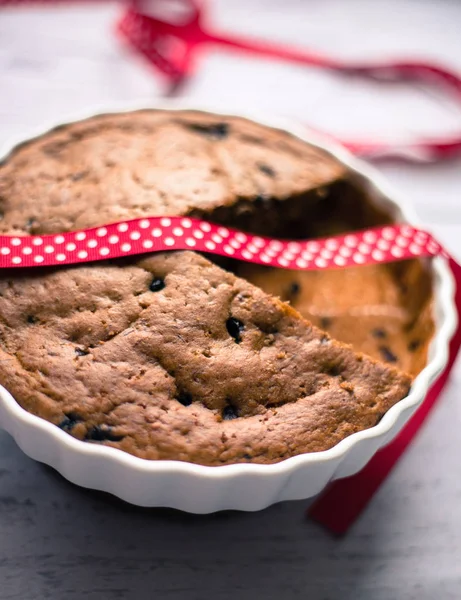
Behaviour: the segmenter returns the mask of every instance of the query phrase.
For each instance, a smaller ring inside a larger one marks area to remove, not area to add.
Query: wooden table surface
[[[419,436],[347,537],[336,539],[303,517],[307,502],[284,503],[255,514],[226,513],[197,517],[174,511],[138,509],[71,485],[53,471],[25,457],[6,433],[0,431],[0,600],[104,600],[108,599],[241,600],[306,600],[450,600],[461,599],[461,366],[459,362],[444,396]],[[47,121],[63,119],[70,112],[109,101],[155,100],[162,92],[162,84],[142,61],[122,48],[110,30],[120,7],[108,2],[96,6],[42,7],[0,10],[0,142]],[[198,100],[208,99],[285,114],[342,133],[380,132],[386,135],[461,127],[461,112],[454,104],[422,89],[391,88],[335,79],[322,73],[249,59],[218,51],[202,59],[199,71],[184,93]],[[377,57],[403,51],[442,60],[461,71],[461,3],[453,1],[381,0],[283,0],[222,0],[212,3],[213,18],[221,27],[258,34],[349,56]],[[461,258],[461,159],[437,165],[413,166],[393,162],[378,167],[412,199],[423,221]]]

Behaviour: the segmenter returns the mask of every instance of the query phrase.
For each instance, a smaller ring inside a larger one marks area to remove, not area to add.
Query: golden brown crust
[[[407,394],[412,379],[396,369],[353,352],[352,348],[334,341],[303,319],[293,308],[195,254],[180,252],[112,263],[10,274],[0,281],[0,380],[26,409],[58,425],[79,439],[110,445],[147,459],[176,459],[211,465],[238,462],[272,463],[300,453],[328,449],[349,434],[374,425],[389,408]],[[16,150],[0,168],[0,232],[22,235],[67,231],[145,215],[194,215],[272,235],[318,233],[389,222],[389,216],[368,204],[359,191],[349,185],[344,168],[324,153],[284,133],[243,120],[188,112],[143,111],[132,114],[99,117],[59,129]],[[331,220],[330,207],[339,208]]]
[[[236,199],[284,198],[329,184],[344,175],[344,168],[325,153],[283,132],[273,130],[240,118],[223,118],[190,111],[171,112],[150,110],[120,115],[96,117],[58,129],[16,150],[0,169],[0,231],[35,234],[54,233],[95,226],[129,218],[148,216],[185,214],[194,211],[209,211],[235,204]]]
[[[304,452],[326,450],[351,433],[374,425],[390,407],[407,394],[412,379],[396,370],[352,351],[301,319],[294,309],[193,253],[182,252],[153,256],[135,264],[88,266],[2,281],[0,285],[1,346],[0,357],[0,380],[26,409],[62,427],[80,439],[108,444],[148,459],[177,459],[212,465],[245,461],[270,463]],[[150,291],[152,280],[165,282],[161,289]]]

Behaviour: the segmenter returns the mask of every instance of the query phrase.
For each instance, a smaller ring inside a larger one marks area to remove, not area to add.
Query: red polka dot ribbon
[[[90,229],[53,235],[35,236],[0,236],[0,268],[69,265],[171,250],[192,250],[234,258],[243,261],[280,268],[299,270],[318,270],[388,262],[416,257],[442,255],[447,256],[439,243],[428,233],[405,224],[383,227],[322,239],[299,241],[282,240],[253,235],[200,220],[183,217],[154,217],[130,220]]]

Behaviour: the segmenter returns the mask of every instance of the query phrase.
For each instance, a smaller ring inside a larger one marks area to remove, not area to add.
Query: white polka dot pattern
[[[139,219],[76,232],[45,236],[0,236],[0,267],[24,267],[61,265],[109,259],[152,252],[189,249],[217,254],[255,263],[297,270],[320,270],[387,262],[425,256],[448,256],[437,241],[428,233],[407,225],[390,226],[313,241],[286,241],[264,238],[218,226],[201,220],[179,217],[156,217]]]

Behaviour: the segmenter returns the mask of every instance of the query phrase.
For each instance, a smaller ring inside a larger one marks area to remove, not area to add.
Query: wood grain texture
[[[72,486],[52,470],[26,458],[7,434],[0,431],[0,600],[104,600],[109,599],[238,600],[306,600],[458,600],[461,596],[461,404],[460,400],[461,368],[459,361],[449,387],[424,429],[357,524],[344,539],[336,539],[303,517],[307,502],[284,503],[255,514],[226,513],[198,517],[167,510],[136,509],[112,498]],[[112,36],[110,27],[119,9],[114,3],[92,7],[10,9],[0,12],[0,142],[48,119],[57,119],[91,104],[114,100],[155,99],[163,87],[142,62],[125,52]],[[407,0],[396,1],[284,0],[282,13],[277,0],[221,0],[214,2],[214,19],[231,30],[241,23],[245,31],[305,44],[307,35],[312,47],[356,55],[391,55],[393,48],[429,55],[461,69],[461,3],[447,1]],[[197,100],[210,99],[279,112],[337,128],[390,131],[393,126],[410,130],[438,125],[448,128],[461,123],[459,111],[423,94],[422,99],[400,90],[390,110],[387,92],[346,86],[324,74],[250,60],[242,64],[241,58],[220,52],[203,60],[202,69],[186,91]],[[445,164],[421,167],[389,163],[379,166],[413,200],[423,221],[429,224],[451,251],[461,258],[460,159]],[[372,103],[359,105],[362,92],[374,94]]]

